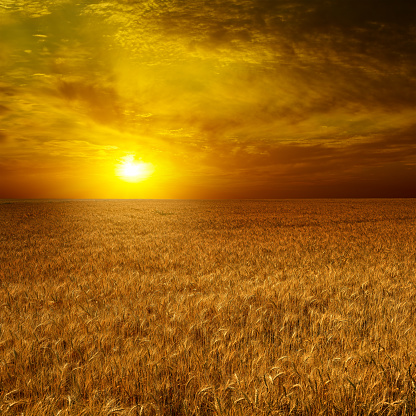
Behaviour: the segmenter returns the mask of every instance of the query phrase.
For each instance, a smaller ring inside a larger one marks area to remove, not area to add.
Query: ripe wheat
[[[416,414],[416,200],[295,200],[291,201],[53,201],[0,203],[0,415],[67,415],[411,415]]]

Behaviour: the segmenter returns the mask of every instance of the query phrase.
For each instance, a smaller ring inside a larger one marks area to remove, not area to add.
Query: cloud
[[[10,159],[25,161],[35,158],[46,165],[73,158],[74,166],[89,155],[96,160],[110,156],[99,146],[116,146],[119,152],[137,152],[156,158],[173,175],[194,178],[205,185],[214,178],[228,190],[235,184],[253,184],[251,189],[275,189],[274,181],[284,179],[291,184],[333,183],[344,178],[362,178],[369,170],[383,178],[383,171],[405,176],[414,163],[414,112],[416,96],[415,2],[409,0],[387,1],[283,0],[163,1],[112,0],[105,2],[6,0],[1,11],[5,23],[0,29],[0,63],[4,75],[0,89],[0,111],[3,133],[0,137],[2,153]]]
[[[103,124],[120,122],[122,118],[118,95],[114,88],[107,88],[100,86],[79,82],[60,81],[57,86],[59,95],[64,98],[68,103],[82,104],[86,113],[94,120]]]
[[[7,106],[0,104],[0,116],[3,113],[10,111],[10,110]]]
[[[264,144],[257,140],[243,144],[236,142],[226,145],[222,143],[210,148],[200,161],[196,150],[194,156],[202,167],[198,174],[201,179],[209,172],[214,173],[217,178],[223,178],[223,183],[231,188],[227,190],[242,196],[239,192],[245,189],[254,197],[291,196],[313,196],[313,189],[318,192],[315,196],[342,196],[342,188],[346,191],[345,196],[370,196],[382,195],[382,184],[385,183],[386,195],[400,195],[400,188],[408,197],[415,189],[413,176],[416,172],[416,129],[414,125],[400,130],[393,129],[385,131],[371,141],[368,139],[345,144],[344,146],[306,143],[302,144],[295,143],[281,144],[277,142]],[[374,192],[370,192],[371,184],[375,187]],[[354,195],[354,185],[359,186]],[[289,185],[294,187],[292,191],[288,190]]]

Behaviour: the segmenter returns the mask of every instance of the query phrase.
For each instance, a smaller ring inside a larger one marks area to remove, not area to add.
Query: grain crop
[[[416,199],[329,200],[166,201],[160,200],[0,201],[0,414],[33,416],[106,415],[416,415]]]

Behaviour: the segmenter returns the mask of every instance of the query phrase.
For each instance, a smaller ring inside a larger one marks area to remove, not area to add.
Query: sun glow
[[[135,161],[135,155],[129,155],[122,158],[120,162],[116,166],[116,175],[123,180],[127,182],[135,183],[143,181],[149,178],[153,174],[154,170],[153,164],[140,161]]]

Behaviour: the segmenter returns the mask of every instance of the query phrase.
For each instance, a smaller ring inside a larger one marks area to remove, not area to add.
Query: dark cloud
[[[87,111],[91,118],[102,124],[113,123],[121,120],[121,115],[118,96],[115,90],[111,88],[106,88],[101,86],[97,86],[80,82],[75,82],[61,81],[58,85],[58,92],[63,98],[69,102],[73,102],[77,101],[85,105]]]
[[[264,95],[250,111],[254,113],[258,110],[274,119],[287,116],[297,122],[314,114],[328,113],[338,107],[353,111],[378,108],[397,111],[416,105],[416,80],[414,64],[416,60],[415,25],[415,3],[411,1],[388,2],[332,1],[231,1],[205,2],[171,2],[166,11],[159,10],[158,22],[168,37],[176,36],[196,48],[201,48],[202,56],[210,50],[225,55],[235,52],[240,53],[229,57],[229,62],[244,60],[251,63],[243,74],[238,74],[234,83],[239,89],[250,88],[250,84],[264,78],[270,80]],[[204,125],[212,125],[208,118]]]
[[[352,184],[361,182],[377,184],[379,191],[384,180],[391,195],[394,189],[394,183],[401,185],[396,189],[407,189],[406,195],[410,196],[409,192],[415,189],[416,184],[413,176],[416,171],[416,124],[406,129],[387,131],[377,139],[338,146],[332,146],[320,144],[316,145],[305,144],[301,145],[295,143],[283,145],[275,144],[261,144],[257,139],[238,147],[220,144],[212,149],[204,163],[211,165],[234,178],[236,184],[250,184],[254,180],[261,183],[272,184],[275,180],[279,183],[308,183],[316,189],[325,183],[333,187],[326,189],[326,195],[330,197],[330,189],[335,192],[339,184],[349,182],[348,189],[352,189]],[[369,187],[364,187],[367,192]],[[360,193],[355,196],[365,195]]]
[[[170,6],[158,11],[158,20],[169,34],[176,32],[214,45],[231,44],[233,40],[241,40],[250,45],[277,47],[276,51],[280,52],[278,45],[281,40],[292,46],[306,41],[309,47],[320,50],[323,40],[333,46],[345,46],[350,53],[352,49],[364,51],[368,48],[374,52],[381,53],[380,46],[388,47],[399,55],[403,52],[411,53],[414,43],[408,35],[414,30],[416,9],[415,2],[411,0],[404,0],[393,2],[386,0],[370,0],[365,2],[357,0],[331,0],[279,1],[255,0],[251,1],[235,0],[212,2],[198,1],[187,3],[178,0],[167,3]]]
[[[10,109],[8,107],[1,104],[0,105],[0,114],[10,111]]]
[[[306,27],[313,27],[319,30],[330,27],[337,27],[349,29],[358,28],[367,26],[371,28],[378,24],[378,30],[381,25],[388,25],[401,30],[415,25],[414,17],[416,10],[415,3],[411,0],[400,0],[393,2],[386,0],[368,0],[364,2],[359,0],[340,0],[322,1],[316,1],[299,3],[304,11],[306,4],[312,7],[305,13],[303,13],[304,19],[302,19]]]
[[[11,96],[15,95],[16,91],[15,88],[14,88],[10,86],[0,86],[0,94],[6,96]]]

